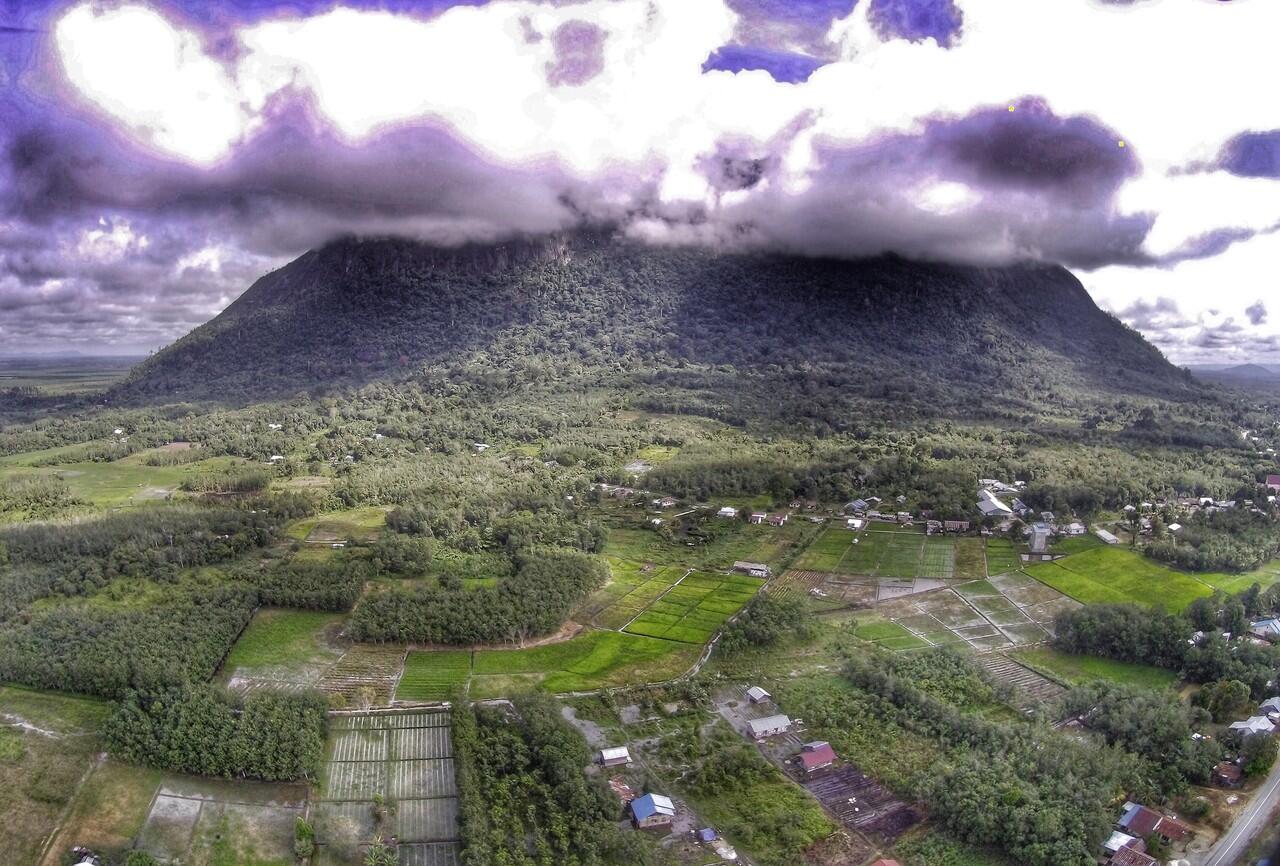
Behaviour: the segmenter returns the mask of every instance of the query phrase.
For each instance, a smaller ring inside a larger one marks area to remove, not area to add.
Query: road
[[[1280,802],[1280,761],[1277,762],[1249,804],[1222,838],[1216,843],[1202,862],[1200,866],[1237,866],[1249,844],[1260,831],[1265,828],[1272,811]]]

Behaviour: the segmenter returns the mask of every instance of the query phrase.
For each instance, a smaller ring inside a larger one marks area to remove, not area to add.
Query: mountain
[[[922,411],[1003,412],[1111,393],[1186,394],[1190,380],[1137,333],[1097,308],[1075,277],[1060,267],[1032,264],[993,268],[914,262],[895,257],[851,261],[651,246],[595,234],[576,235],[446,249],[400,240],[342,240],[310,252],[258,280],[221,314],[139,365],[111,399],[130,402],[199,399],[241,400],[320,390],[382,378],[424,377],[492,388],[594,388],[614,385],[643,390],[652,404],[692,399],[720,405],[814,404],[811,411],[831,414],[867,400],[890,401]]]
[[[1187,367],[1195,377],[1206,382],[1246,389],[1270,391],[1280,388],[1280,370],[1254,363],[1237,365],[1195,365]]]

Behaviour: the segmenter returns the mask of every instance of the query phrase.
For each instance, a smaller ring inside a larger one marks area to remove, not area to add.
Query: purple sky
[[[1100,302],[1140,328],[1177,360],[1280,359],[1268,263],[1280,249],[1280,110],[1215,82],[1271,79],[1279,64],[1263,46],[1280,25],[1280,4],[1249,0],[1228,4],[1173,0],[1121,4],[1092,0],[608,0],[344,4],[232,2],[8,4],[0,12],[0,350],[140,351],[160,347],[215,314],[262,273],[339,234],[393,234],[449,243],[608,222],[644,240],[843,256],[881,253],[995,264],[1027,258],[1058,262],[1074,269]]]

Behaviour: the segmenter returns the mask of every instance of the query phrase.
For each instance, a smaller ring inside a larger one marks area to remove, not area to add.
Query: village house
[[[931,519],[926,521],[926,535],[932,535],[943,531],[943,525],[941,521]]]
[[[1145,850],[1145,844],[1142,840],[1118,830],[1115,830],[1103,845],[1104,852],[1108,857],[1112,856],[1119,851],[1124,848],[1137,845],[1140,846],[1140,850]]]
[[[770,576],[770,568],[767,564],[742,561],[736,561],[733,566],[733,571],[755,577],[766,578]]]
[[[721,518],[730,518],[728,519],[736,518],[738,514],[738,509],[731,506],[723,506],[719,510],[716,515]]]
[[[1030,553],[1034,555],[1046,555],[1048,551],[1051,531],[1048,525],[1044,523],[1037,523],[1032,527],[1030,535]]]
[[[846,512],[851,512],[857,514],[864,513],[870,508],[870,504],[865,499],[856,499],[846,504],[845,508]]]
[[[757,705],[771,702],[772,698],[771,694],[761,687],[757,686],[752,686],[746,690],[746,696],[751,704]]]
[[[863,518],[848,518],[846,521],[846,528],[853,530],[860,530],[865,526],[866,522]]]
[[[1122,813],[1117,825],[1120,829],[1129,834],[1143,839],[1156,835],[1168,842],[1183,842],[1192,835],[1190,828],[1179,820],[1165,816],[1145,806],[1127,801],[1122,808]]]
[[[1067,524],[1061,531],[1068,536],[1082,536],[1086,534],[1087,530],[1083,523],[1077,521]]]
[[[751,512],[749,519],[749,523],[756,525],[762,524],[765,522],[767,515],[763,512]]]
[[[1215,766],[1212,776],[1212,783],[1224,788],[1236,788],[1241,785],[1243,778],[1242,768],[1236,763],[1229,761],[1222,761]]]
[[[600,764],[605,767],[612,767],[630,764],[631,760],[628,748],[624,746],[601,749],[597,759]]]
[[[778,714],[759,719],[753,719],[748,722],[748,728],[754,739],[759,740],[786,733],[790,729],[791,721],[787,715]]]
[[[1255,735],[1264,735],[1268,736],[1275,732],[1276,726],[1267,716],[1257,715],[1245,720],[1235,722],[1228,726],[1230,730],[1240,731],[1242,736],[1247,737]]]
[[[812,773],[830,766],[836,761],[836,755],[830,744],[824,741],[815,741],[803,745],[799,758],[799,762],[806,773]]]
[[[1013,513],[1012,509],[998,498],[989,490],[983,489],[980,493],[979,501],[977,505],[984,517],[990,517],[1001,519],[1012,517]]]
[[[943,529],[948,532],[966,532],[970,530],[971,526],[971,522],[967,520],[947,520],[943,521]]]
[[[1251,633],[1258,637],[1273,643],[1280,643],[1280,618],[1272,618],[1253,622],[1251,628]]]
[[[635,826],[640,829],[668,827],[672,824],[676,811],[673,801],[668,797],[660,794],[648,793],[633,800],[630,805]]]
[[[1110,866],[1158,866],[1158,861],[1136,845],[1121,848],[1109,861]],[[1137,840],[1138,844],[1143,844],[1141,840]]]
[[[1280,715],[1280,697],[1272,697],[1264,701],[1258,706],[1261,713],[1268,716],[1275,715]]]
[[[675,498],[668,496],[652,500],[653,505],[659,508],[665,509],[674,507],[679,502]]]
[[[1273,475],[1267,475],[1265,486],[1273,493],[1280,494],[1280,475]]]
[[[489,444],[480,442],[473,443],[473,447],[476,452],[483,452],[487,450],[491,447]]]
[[[789,515],[785,513],[776,513],[770,515],[768,519],[771,526],[782,526],[787,523]]]
[[[1095,534],[1100,540],[1109,545],[1114,545],[1119,543],[1119,538],[1112,533],[1104,529],[1098,528],[1100,529],[1095,530]]]

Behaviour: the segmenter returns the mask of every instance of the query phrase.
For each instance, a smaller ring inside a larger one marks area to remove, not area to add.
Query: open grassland
[[[80,780],[93,765],[98,749],[97,730],[110,710],[106,702],[3,685],[0,689],[0,862],[26,864],[37,863],[44,840],[53,831],[64,808],[71,801]]]
[[[313,669],[337,658],[341,652],[330,644],[330,638],[338,629],[342,621],[341,614],[280,609],[263,609],[257,613],[232,648],[224,665],[224,670],[244,673],[266,671],[286,671],[292,669]]]
[[[289,537],[299,541],[322,544],[350,541],[365,542],[376,540],[386,522],[386,509],[376,506],[367,506],[353,509],[325,513],[293,522],[285,530]]]
[[[930,644],[914,634],[903,626],[891,621],[871,621],[858,625],[853,634],[859,638],[876,644],[884,648],[892,650],[902,650],[924,648]]]
[[[1049,647],[1036,647],[1012,653],[1016,659],[1029,667],[1054,678],[1073,685],[1102,680],[1157,689],[1172,687],[1177,681],[1177,676],[1174,672],[1148,665],[1063,653]]]
[[[1035,565],[1025,569],[1027,574],[1070,597],[1085,603],[1120,603],[1133,602],[1159,606],[1171,612],[1181,611],[1197,598],[1212,595],[1212,589],[1201,577],[1165,567],[1133,551],[1113,546],[1099,547],[1052,562]]]
[[[1252,571],[1239,574],[1209,573],[1196,573],[1194,576],[1213,587],[1229,594],[1241,593],[1257,582],[1264,590],[1280,581],[1280,560],[1274,560]]]
[[[736,575],[723,575],[700,572],[692,572],[654,601],[623,630],[630,633],[701,645],[710,639],[726,620],[743,607],[765,582],[761,579]]]
[[[701,648],[671,641],[617,632],[592,630],[564,642],[523,649],[476,651],[474,658],[473,676],[470,688],[472,697],[481,698],[501,696],[515,690],[538,688],[553,692],[583,691],[632,683],[670,680],[686,672],[696,661]]]
[[[1087,534],[1082,536],[1065,537],[1055,541],[1052,546],[1052,553],[1060,555],[1070,555],[1080,553],[1104,546],[1104,543],[1093,534]]]
[[[449,651],[410,651],[406,658],[404,672],[398,684],[395,697],[399,701],[443,701],[458,698],[464,691],[471,674],[472,654],[470,650]]]
[[[204,473],[225,470],[235,465],[247,465],[244,461],[226,457],[216,457],[177,466],[147,466],[139,454],[108,462],[91,461],[62,463],[52,466],[33,466],[58,453],[69,454],[85,446],[69,446],[63,448],[13,455],[0,459],[0,476],[14,477],[40,475],[59,478],[65,482],[72,496],[99,508],[135,505],[171,498],[185,479]]]

